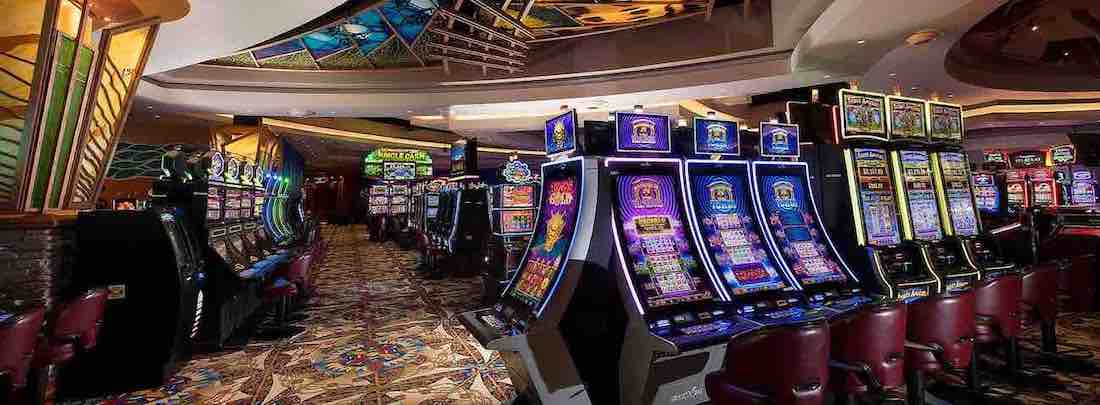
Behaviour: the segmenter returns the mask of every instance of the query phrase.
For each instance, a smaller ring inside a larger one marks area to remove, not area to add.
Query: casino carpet
[[[330,244],[329,257],[324,268],[315,270],[318,293],[305,313],[310,317],[297,324],[306,330],[292,339],[252,343],[243,350],[202,355],[184,365],[180,372],[163,387],[100,399],[70,402],[76,404],[283,404],[496,404],[512,395],[512,386],[498,354],[482,349],[453,316],[458,312],[476,306],[478,291],[477,279],[423,280],[414,272],[415,256],[391,244],[366,242],[364,227],[327,227],[322,231]],[[1016,391],[1015,399],[1026,404],[1100,404],[1100,372],[1088,370],[1056,375],[1062,386],[1056,389],[1029,388]],[[1063,315],[1059,321],[1059,338],[1064,342],[1085,346],[1100,359],[1100,313]],[[1036,337],[1036,331],[1027,331],[1024,337]]]
[[[499,354],[482,349],[455,318],[455,313],[475,307],[479,292],[477,279],[425,281],[414,272],[415,255],[390,244],[367,242],[364,227],[327,227],[322,231],[330,245],[329,258],[322,269],[314,269],[318,295],[304,312],[309,318],[296,324],[306,331],[289,339],[270,342],[253,342],[242,350],[200,356],[184,365],[178,374],[162,387],[106,398],[73,402],[91,404],[390,404],[495,404],[511,396],[513,390]]]

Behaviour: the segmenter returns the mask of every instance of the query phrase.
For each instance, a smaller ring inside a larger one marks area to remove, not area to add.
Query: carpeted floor
[[[454,317],[456,313],[477,306],[478,279],[424,280],[414,272],[415,256],[390,244],[367,243],[363,227],[327,227],[323,232],[331,247],[328,261],[322,269],[315,270],[319,294],[305,312],[309,318],[297,324],[306,331],[288,340],[252,343],[243,350],[204,355],[192,360],[164,387],[84,403],[125,404],[163,403],[169,404],[495,404],[511,396],[512,388],[499,354],[482,349]],[[1058,387],[1023,388],[1012,395],[1017,401],[1030,404],[1090,404],[1100,402],[1100,374],[1093,370],[1057,374]],[[1094,354],[1100,354],[1100,316],[1093,314],[1064,314],[1058,323],[1061,341],[1085,346]],[[1035,336],[1034,330],[1024,336]]]
[[[329,258],[323,269],[315,270],[318,295],[305,313],[309,318],[297,324],[306,331],[288,340],[252,343],[243,350],[205,355],[191,361],[164,387],[88,402],[110,404],[164,403],[173,404],[496,404],[513,394],[506,370],[497,353],[482,349],[455,318],[455,313],[475,307],[479,295],[477,278],[427,281],[414,274],[415,256],[391,244],[367,242],[363,227],[327,227],[323,234],[330,244]]]

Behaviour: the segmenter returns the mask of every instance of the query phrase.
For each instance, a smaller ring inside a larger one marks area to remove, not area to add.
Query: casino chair
[[[736,339],[728,343],[724,368],[706,376],[706,390],[712,402],[718,405],[736,405],[747,404],[806,405],[823,404],[826,396],[825,391],[829,378],[829,363],[830,335],[828,322],[821,321],[800,325],[780,328],[750,335],[742,339]]]
[[[60,365],[67,362],[79,353],[94,349],[97,344],[99,332],[102,327],[107,298],[107,293],[105,289],[94,289],[85,292],[60,304],[46,336],[46,344],[40,347],[37,361],[41,365]]]
[[[23,395],[28,381],[28,376],[34,356],[36,345],[45,317],[45,310],[40,308],[16,316],[0,325],[0,399],[7,399],[4,403],[11,404],[19,403],[18,399]]]
[[[900,402],[904,397],[905,373],[904,364],[907,306],[901,303],[879,305],[847,318],[830,323],[831,352],[829,390],[850,404],[857,397],[862,397],[876,403],[887,401]]]
[[[925,377],[957,383],[958,379],[949,372],[965,370],[972,371],[973,353],[976,330],[976,298],[972,291],[956,295],[940,295],[909,304],[907,323],[907,341],[904,361],[908,392],[907,398],[910,403],[924,404]],[[975,383],[973,377],[970,382]]]
[[[1057,342],[1056,333],[1056,322],[1058,314],[1058,285],[1060,275],[1070,272],[1067,268],[1072,264],[1062,261],[1041,264],[1034,267],[1032,271],[1023,275],[1020,307],[1019,326],[1021,330],[1039,326],[1041,335],[1037,346],[1033,340],[1022,340],[1028,343],[1025,348],[1032,349],[1037,348],[1039,355],[1044,356],[1043,360],[1053,360],[1057,367],[1093,368],[1091,361],[1093,354],[1087,347]],[[1060,350],[1059,345],[1065,348]]]
[[[1081,250],[1077,250],[1075,255],[1070,256],[1070,263],[1068,271],[1061,272],[1058,282],[1059,290],[1066,292],[1069,297],[1067,308],[1069,312],[1091,312],[1097,308],[1098,296],[1098,285],[1100,285],[1100,278],[1097,272],[1097,257],[1094,253],[1080,254]],[[1067,251],[1066,256],[1071,254]]]
[[[982,346],[990,346],[1000,344],[1006,345],[1006,355],[1007,371],[1014,375],[1019,371],[1018,358],[1018,345],[1017,338],[1019,327],[1019,320],[1020,300],[1022,296],[1022,279],[1020,275],[1007,275],[996,279],[985,282],[974,289],[976,318],[975,337],[976,343]]]
[[[274,312],[271,318],[262,326],[258,336],[269,339],[278,339],[295,335],[304,329],[289,325],[290,317],[294,301],[305,294],[305,288],[309,287],[308,275],[310,263],[310,258],[308,254],[297,257],[287,266],[284,274],[277,274],[272,281],[264,285],[262,294],[265,305],[272,307]]]

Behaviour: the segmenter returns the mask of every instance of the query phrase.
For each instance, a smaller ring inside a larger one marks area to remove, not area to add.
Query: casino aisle
[[[161,388],[81,402],[85,404],[148,403],[223,404],[317,404],[340,403],[373,404],[394,403],[417,404],[437,403],[496,404],[512,395],[512,387],[498,353],[482,349],[454,317],[455,313],[474,306],[479,295],[476,279],[423,280],[413,273],[415,255],[392,244],[368,243],[364,226],[326,226],[323,230],[325,239],[332,242],[329,258],[323,269],[315,269],[319,294],[304,312],[309,318],[296,324],[306,331],[287,340],[251,343],[243,350],[201,356],[185,364],[177,375]]]

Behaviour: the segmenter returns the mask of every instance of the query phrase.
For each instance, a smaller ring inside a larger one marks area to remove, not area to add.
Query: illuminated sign
[[[545,139],[545,150],[547,155],[554,155],[573,152],[576,150],[576,127],[577,117],[575,109],[552,118],[545,123],[544,135]]]
[[[840,111],[841,137],[845,139],[873,139],[885,141],[889,140],[886,119],[886,97],[881,94],[856,91],[842,88],[839,93],[840,105]]]
[[[720,120],[695,118],[694,121],[694,135],[695,153],[699,154],[722,155],[736,156],[740,154],[739,147],[740,146],[738,126],[736,122]]]
[[[667,153],[671,151],[670,128],[670,120],[668,116],[658,114],[628,113],[619,112],[615,114],[616,118],[616,129],[617,151],[624,152]]]
[[[1076,151],[1074,145],[1070,144],[1051,147],[1049,153],[1051,165],[1066,165],[1076,163]]]
[[[799,157],[799,126],[792,124],[768,123],[761,123],[759,128],[760,130],[760,155],[764,157],[783,158]]]
[[[1029,150],[1025,151],[1021,151],[1015,152],[1010,155],[1010,160],[1013,168],[1032,168],[1042,166],[1044,163],[1045,157],[1043,152],[1035,150]]]

